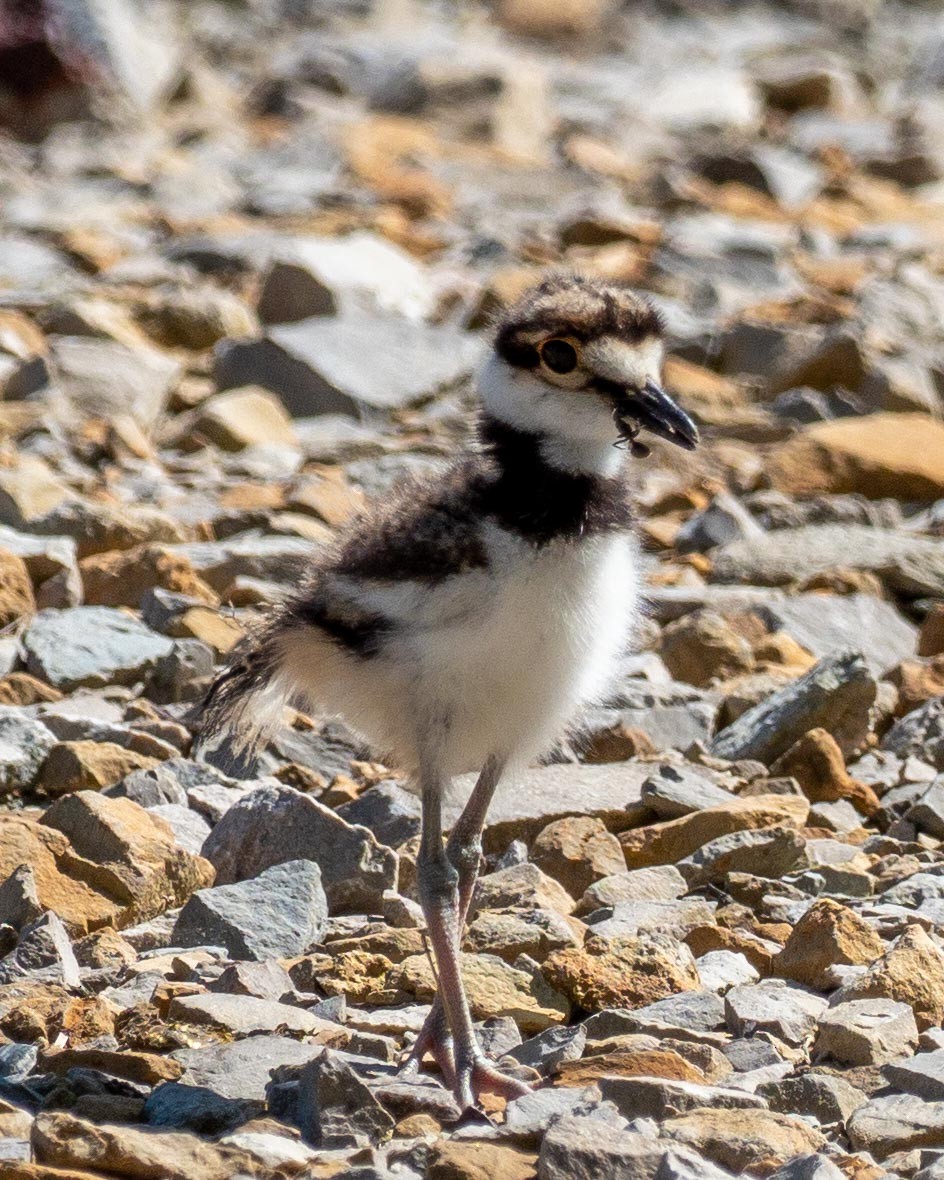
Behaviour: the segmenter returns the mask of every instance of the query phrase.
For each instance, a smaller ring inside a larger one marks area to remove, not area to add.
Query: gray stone
[[[68,400],[69,406],[82,416],[107,419],[119,414],[130,414],[146,429],[152,428],[164,412],[170,392],[178,380],[181,370],[180,363],[158,350],[143,345],[132,349],[114,341],[83,336],[59,336],[52,339],[50,365],[58,387]]]
[[[896,1152],[927,1145],[937,1147],[944,1139],[944,1102],[925,1102],[909,1093],[875,1097],[852,1114],[845,1129],[853,1150],[870,1152],[879,1161]]]
[[[733,987],[758,982],[759,974],[743,954],[726,950],[716,950],[704,954],[695,959],[703,989],[722,995]]]
[[[845,1001],[821,1014],[812,1053],[816,1059],[829,1058],[850,1065],[881,1065],[913,1051],[918,1041],[918,1033],[912,1009],[908,1005],[882,998]]]
[[[204,580],[219,593],[224,593],[237,578],[247,577],[281,586],[296,585],[305,575],[318,548],[311,541],[289,536],[264,535],[250,530],[222,541],[198,542],[179,546],[178,551],[188,558]]]
[[[10,1042],[0,1046],[0,1079],[7,1082],[13,1083],[25,1080],[33,1070],[36,1064],[38,1056],[38,1047],[24,1043]]]
[[[190,1086],[207,1088],[225,1098],[263,1101],[272,1070],[282,1066],[301,1066],[321,1053],[323,1045],[301,1042],[290,1037],[265,1034],[225,1043],[177,1050],[170,1055],[186,1069],[179,1082]]]
[[[282,1025],[291,1032],[332,1036],[342,1032],[339,1026],[331,1024],[298,1007],[245,995],[207,993],[174,997],[169,1006],[168,1015],[170,1019],[196,1024],[206,1024],[221,1027],[235,1035],[255,1038],[257,1034],[268,1034]]]
[[[154,1089],[144,1104],[142,1119],[151,1126],[187,1130],[203,1135],[218,1135],[240,1125],[264,1112],[264,1101],[225,1097],[210,1088],[172,1082],[165,1082]]]
[[[215,377],[220,390],[257,384],[278,394],[291,415],[301,417],[322,413],[357,414],[361,405],[390,410],[421,402],[469,377],[481,352],[480,343],[471,335],[449,326],[430,326],[389,315],[350,312],[337,317],[318,317],[270,329],[267,337],[259,341],[223,341],[216,349]]]
[[[674,865],[663,865],[631,870],[611,875],[593,883],[585,892],[577,908],[577,913],[586,914],[603,907],[614,906],[627,901],[670,901],[682,897],[688,889],[685,879]]]
[[[161,658],[169,654],[174,647],[171,640],[154,632],[123,611],[103,606],[88,606],[61,610],[44,610],[35,616],[23,637],[23,647],[28,671],[58,688],[67,691],[82,686],[96,687],[114,684],[133,684],[151,672]]]
[[[674,765],[666,763],[661,765],[654,774],[643,783],[641,795],[643,800],[656,814],[660,820],[671,820],[707,808],[731,803],[732,793],[719,787],[705,773],[700,773],[688,764]]]
[[[56,737],[45,725],[13,707],[0,707],[0,796],[27,789],[32,786],[47,755],[56,743]]]
[[[220,885],[243,881],[286,861],[310,859],[318,865],[330,909],[380,912],[384,889],[396,888],[398,864],[395,852],[376,842],[374,836],[364,828],[348,824],[324,805],[288,786],[261,787],[242,797],[219,821],[204,846],[203,855],[215,866]]]
[[[922,830],[940,839],[944,836],[944,775],[938,777],[906,812],[904,819]]]
[[[868,1101],[867,1094],[840,1077],[823,1073],[810,1072],[761,1085],[759,1092],[767,1101],[771,1109],[785,1113],[811,1117],[821,1124],[843,1124],[853,1112]]]
[[[794,829],[786,827],[769,827],[755,830],[749,829],[732,832],[707,842],[689,856],[679,861],[677,867],[685,878],[690,890],[722,880],[730,873],[741,872],[759,876],[775,878],[781,876],[796,867],[804,852],[805,844],[803,839]]]
[[[722,1000],[711,992],[683,992],[634,1010],[631,1015],[636,1021],[646,1024],[655,1023],[687,1030],[705,1032],[724,1028],[725,1010]],[[600,1037],[599,1025],[594,1025],[592,1030],[588,1020],[588,1036]]]
[[[586,1028],[579,1024],[574,1026],[549,1028],[529,1038],[508,1051],[507,1055],[520,1064],[528,1066],[547,1076],[554,1072],[555,1067],[562,1062],[579,1059],[583,1053],[587,1038]]]
[[[903,759],[916,755],[940,771],[944,771],[944,697],[932,697],[919,707],[897,721],[884,738],[882,748]]]
[[[766,1108],[767,1104],[763,1098],[739,1090],[655,1077],[619,1077],[602,1076],[597,1082],[602,1098],[612,1102],[625,1118],[651,1118],[659,1121],[674,1114],[704,1108],[737,1109]]]
[[[768,1180],[845,1180],[845,1175],[827,1156],[817,1153],[795,1157],[769,1176]]]
[[[406,790],[394,781],[384,781],[370,787],[354,800],[339,807],[336,812],[349,823],[358,824],[369,829],[381,843],[396,848],[418,833],[420,828],[420,802],[417,795]]]
[[[322,939],[327,921],[327,901],[318,864],[310,860],[290,860],[273,865],[254,878],[198,891],[191,896],[182,909],[172,936],[176,946],[223,945],[233,958],[257,961],[302,954]]]
[[[548,1127],[559,1118],[580,1113],[590,1102],[599,1101],[599,1090],[595,1087],[580,1088],[561,1087],[553,1088],[545,1087],[524,1095],[508,1103],[505,1112],[504,1130],[519,1143],[526,1146],[538,1147]]]
[[[734,1035],[748,1037],[768,1031],[787,1044],[800,1045],[813,1033],[819,1020],[827,1008],[827,1001],[802,987],[777,980],[770,980],[760,984],[734,987],[724,997],[724,1010],[728,1026]]]
[[[702,898],[694,897],[669,901],[657,901],[649,900],[620,902],[613,906],[596,911],[585,919],[594,932],[607,938],[622,937],[633,937],[641,933],[670,933],[682,939],[694,928],[713,924],[714,910],[711,904]]]
[[[875,699],[876,683],[863,657],[856,652],[840,652],[821,660],[806,673],[743,714],[713,740],[710,751],[717,756],[733,760],[748,758],[761,760],[769,765],[805,733],[816,727],[826,728],[845,749],[857,746],[869,731],[869,711]]]
[[[762,534],[763,530],[744,506],[731,493],[719,492],[707,508],[694,514],[685,522],[675,538],[675,546],[679,553],[706,552],[720,545],[737,539],[755,537]]]
[[[77,988],[80,984],[79,966],[63,923],[56,913],[50,910],[22,929],[15,950],[0,963],[0,979],[9,982],[30,972],[43,970],[44,976],[52,976],[69,988]]]
[[[371,1090],[339,1055],[326,1049],[322,1054],[303,1067],[299,1075],[298,1096],[298,1122],[304,1136],[310,1143],[327,1149],[375,1144],[388,1137],[395,1123]]]
[[[796,595],[759,607],[756,611],[771,630],[783,630],[819,660],[844,649],[856,649],[868,637],[863,653],[871,672],[879,674],[915,653],[917,628],[902,617],[891,603],[867,594],[827,595],[809,593]]]
[[[178,846],[198,856],[211,830],[209,824],[195,811],[175,803],[164,803],[147,808],[151,813],[166,821],[172,828],[175,840]]]
[[[262,999],[283,1002],[286,996],[294,996],[294,988],[290,975],[275,959],[262,962],[238,962],[227,967],[217,979],[209,982],[208,990],[225,994],[248,995]],[[322,1012],[314,1012],[315,1015],[324,1016]]]
[[[923,1099],[933,1101],[944,1101],[944,1048],[930,1052],[920,1053],[907,1059],[890,1062],[883,1067],[883,1072],[891,1084],[898,1089],[914,1094]]]
[[[846,524],[826,524],[769,532],[760,537],[738,540],[722,546],[712,554],[712,578],[717,582],[775,586],[786,586],[795,581],[800,570],[805,578],[840,565],[876,572],[890,590],[913,596],[944,594],[944,551],[936,539],[898,530]]]

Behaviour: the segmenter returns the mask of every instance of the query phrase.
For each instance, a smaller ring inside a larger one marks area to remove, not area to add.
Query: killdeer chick
[[[581,709],[605,690],[639,613],[640,564],[623,470],[626,455],[648,453],[637,437],[642,428],[690,450],[697,444],[697,428],[658,386],[663,349],[660,318],[646,301],[621,286],[571,276],[551,278],[528,293],[502,316],[478,385],[482,404],[474,446],[444,476],[413,486],[361,518],[216,683],[206,702],[206,729],[210,735],[229,729],[237,746],[251,746],[277,719],[291,696],[315,710],[340,714],[378,750],[411,773],[423,804],[417,886],[438,971],[438,994],[404,1071],[415,1074],[425,1053],[432,1052],[463,1106],[471,1105],[484,1089],[515,1096],[528,1088],[493,1068],[477,1043],[459,970],[460,939],[481,857],[481,834],[491,798],[502,774],[544,752]],[[474,769],[480,775],[444,845],[441,803],[453,775]]]

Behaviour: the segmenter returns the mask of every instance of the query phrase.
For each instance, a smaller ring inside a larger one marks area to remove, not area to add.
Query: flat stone
[[[908,926],[879,959],[874,961],[862,975],[844,985],[833,997],[833,1002],[872,997],[882,997],[907,1004],[912,1009],[919,1030],[939,1026],[944,1018],[944,956],[936,943],[919,924]]]
[[[149,1126],[186,1130],[207,1136],[218,1135],[234,1128],[263,1112],[265,1106],[261,1100],[236,1099],[223,1096],[210,1089],[170,1081],[157,1086],[146,1100],[142,1113],[143,1119]]]
[[[853,911],[833,900],[824,898],[816,901],[799,920],[773,965],[777,974],[822,991],[830,990],[834,977],[834,967],[844,965],[869,965],[882,955],[885,946],[872,928]]]
[[[590,886],[585,892],[577,908],[577,914],[586,914],[602,907],[613,906],[625,901],[671,901],[681,897],[688,891],[686,880],[674,865],[668,864],[624,871],[601,879]]]
[[[903,1090],[929,1101],[944,1101],[944,1048],[930,1052],[920,1053],[912,1057],[887,1063],[883,1068],[883,1074],[895,1088]]]
[[[764,1097],[772,1109],[785,1113],[811,1116],[820,1124],[844,1124],[853,1112],[869,1100],[864,1092],[841,1077],[830,1074],[811,1072],[793,1077],[789,1077],[761,1085],[758,1092]]]
[[[934,766],[939,771],[944,770],[944,697],[935,697],[898,720],[886,734],[881,747],[902,758],[917,756]]]
[[[51,364],[59,386],[74,409],[82,416],[107,419],[117,414],[131,413],[144,428],[152,428],[166,407],[168,397],[181,372],[180,363],[161,352],[143,345],[132,349],[112,341],[82,336],[59,336],[52,339]]]
[[[340,1056],[326,1049],[317,1057],[301,1068],[298,1081],[298,1119],[305,1138],[311,1143],[327,1149],[376,1144],[389,1136],[395,1122],[369,1088]]]
[[[719,1166],[729,1168],[735,1175],[754,1174],[775,1164],[783,1163],[801,1153],[814,1151],[826,1145],[823,1135],[801,1119],[774,1111],[751,1109],[701,1109],[666,1120],[660,1129],[662,1136],[675,1139]]]
[[[821,1015],[812,1053],[818,1059],[831,1058],[849,1065],[881,1065],[911,1052],[917,1046],[918,1032],[912,1011],[907,1005],[884,999],[862,999],[838,1004]]]
[[[113,684],[132,684],[154,669],[160,659],[170,654],[173,649],[173,641],[152,631],[123,611],[101,606],[90,606],[61,610],[43,610],[35,617],[22,639],[27,669],[34,675],[58,688],[68,691],[81,686],[97,687]]]
[[[185,1070],[179,1080],[184,1084],[208,1089],[225,1098],[263,1101],[272,1070],[285,1065],[303,1065],[322,1052],[323,1044],[303,1042],[290,1037],[265,1033],[226,1043],[176,1050],[170,1057]]]
[[[286,861],[311,860],[318,865],[330,909],[380,912],[384,890],[397,887],[397,854],[377,842],[369,830],[349,824],[321,803],[288,786],[261,787],[240,798],[220,819],[203,848],[203,855],[216,867],[218,884],[229,884],[259,875],[266,869]]]
[[[743,954],[725,950],[709,951],[695,959],[702,987],[706,990],[721,994],[736,986],[755,983],[759,980],[759,974]]]
[[[664,764],[642,785],[642,799],[656,814],[660,819],[669,820],[711,807],[725,805],[731,801],[731,793],[716,785],[706,776],[699,774],[687,765],[678,766]]]
[[[801,1045],[816,1028],[817,1023],[827,1008],[826,1000],[800,987],[778,981],[770,981],[755,985],[749,985],[733,988],[724,996],[725,1013],[729,1028],[737,1036],[752,1036],[762,1032],[769,1032],[788,1044]]]
[[[702,1085],[687,1081],[650,1077],[613,1077],[603,1076],[597,1083],[603,1098],[612,1102],[625,1118],[649,1118],[661,1120],[671,1115],[702,1108],[748,1109],[762,1109],[767,1105],[763,1098],[738,1090]]]
[[[320,1043],[343,1047],[350,1039],[350,1033],[340,1025],[323,1020],[301,1008],[281,1003],[259,999],[251,996],[205,993],[206,994],[176,996],[171,1001],[168,1011],[168,1019],[198,1024],[208,1024],[223,1028],[237,1036],[252,1036],[271,1033],[282,1025],[290,1031],[317,1037]]]
[[[627,938],[588,937],[585,947],[554,952],[543,965],[544,974],[551,985],[565,994],[573,1003],[590,1012],[596,1012],[609,1008],[637,1008],[678,992],[697,990],[699,983],[693,957],[685,945],[668,936],[651,934]]]
[[[449,326],[431,326],[388,315],[352,312],[336,317],[315,317],[295,323],[270,328],[266,338],[259,341],[224,341],[216,350],[215,375],[219,389],[256,384],[276,392],[293,418],[323,413],[357,413],[359,405],[390,409],[416,404],[468,378],[480,354],[480,343],[472,336]],[[376,358],[382,358],[383,369],[377,370]]]
[[[573,899],[558,882],[546,874],[534,863],[528,862],[509,867],[481,877],[477,880],[469,913],[474,917],[480,910],[494,910],[512,906],[546,909],[568,915],[574,908]]]
[[[370,787],[364,791],[354,800],[339,807],[336,812],[349,823],[360,825],[369,829],[381,843],[396,848],[418,833],[420,829],[420,800],[416,794],[406,790],[396,782],[384,781]]]
[[[808,731],[820,726],[831,733],[843,748],[851,748],[858,744],[868,731],[870,709],[875,699],[876,684],[862,656],[854,652],[843,652],[824,658],[805,674],[745,713],[718,735],[712,743],[711,750],[716,756],[734,760],[748,758],[771,763]]]
[[[27,789],[32,786],[39,774],[45,758],[56,743],[54,734],[39,721],[25,715],[16,708],[0,707],[0,796]]]
[[[664,1166],[670,1168],[676,1163],[672,1149],[649,1134],[635,1132],[611,1125],[598,1118],[565,1116],[553,1122],[543,1138],[538,1163],[538,1175],[544,1180],[573,1180],[577,1177],[611,1177],[615,1180],[629,1180],[636,1177],[656,1177]],[[709,1165],[700,1174],[707,1180],[714,1180],[718,1173]],[[689,1153],[682,1151],[681,1156],[691,1158]]]
[[[318,865],[310,860],[295,860],[274,865],[251,879],[198,891],[189,898],[178,917],[172,936],[175,946],[224,945],[232,958],[259,961],[304,953],[322,938],[327,922],[328,908]]]
[[[855,1111],[848,1121],[846,1131],[853,1149],[857,1151],[867,1151],[880,1161],[896,1152],[925,1146],[938,1147],[944,1134],[944,1102],[925,1102],[909,1093],[875,1097]]]

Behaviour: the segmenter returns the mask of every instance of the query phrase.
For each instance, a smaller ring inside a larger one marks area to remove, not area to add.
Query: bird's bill
[[[698,429],[690,417],[655,383],[649,381],[641,390],[629,389],[615,403],[614,418],[622,438],[634,441],[641,428],[687,450],[694,450],[699,441]]]

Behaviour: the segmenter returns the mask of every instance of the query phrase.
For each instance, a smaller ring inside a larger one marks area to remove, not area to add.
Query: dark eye
[[[571,372],[576,368],[578,361],[576,349],[569,343],[563,340],[553,339],[542,344],[540,351],[541,357],[546,367],[556,373],[563,374]]]

